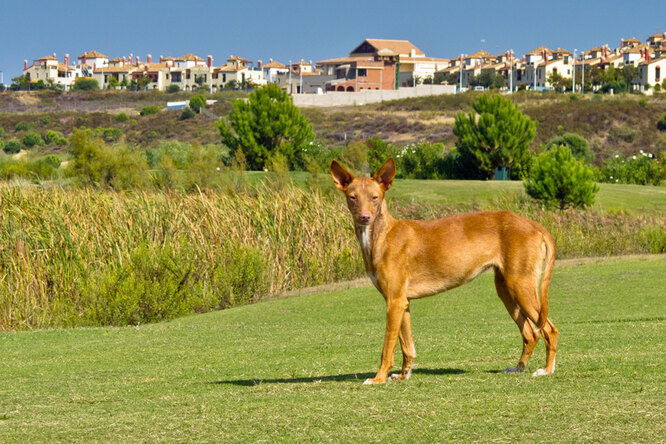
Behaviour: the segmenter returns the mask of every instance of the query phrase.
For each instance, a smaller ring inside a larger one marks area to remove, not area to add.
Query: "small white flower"
[[[651,153],[649,153],[649,158],[653,158],[653,154]]]
[[[613,179],[613,176],[611,174],[610,179]]]
[[[620,157],[617,153],[615,156],[615,158],[619,158]]]
[[[616,184],[619,180],[617,179],[615,180]]]
[[[636,156],[635,155],[631,158],[636,159]]]
[[[220,167],[217,167],[217,171],[220,171]]]

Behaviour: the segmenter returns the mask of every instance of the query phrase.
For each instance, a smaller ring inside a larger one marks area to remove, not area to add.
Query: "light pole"
[[[582,73],[581,90],[581,94],[584,94],[584,76],[585,68],[584,59],[583,57],[582,66]]]
[[[572,85],[572,93],[575,93],[575,69],[576,57],[576,53],[577,49],[574,49],[572,66],[573,66]]]
[[[462,84],[463,66],[463,55],[461,52],[460,59],[460,84],[459,89],[462,93]]]
[[[293,61],[289,60],[289,94],[291,94],[293,93],[292,89],[292,85],[291,76],[293,67],[292,66],[292,62]]]

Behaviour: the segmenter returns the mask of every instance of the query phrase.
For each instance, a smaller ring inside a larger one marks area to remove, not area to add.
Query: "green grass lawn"
[[[664,442],[666,431],[666,256],[643,258],[557,263],[550,296],[550,316],[561,331],[556,373],[549,377],[533,378],[530,373],[544,364],[545,352],[541,341],[524,374],[502,374],[496,372],[517,362],[521,346],[520,334],[495,294],[491,275],[484,275],[468,285],[442,295],[412,302],[412,319],[418,357],[412,380],[365,387],[362,382],[377,370],[383,337],[385,310],[381,296],[371,287],[289,298],[138,327],[58,330],[0,334],[0,442],[418,442]]]

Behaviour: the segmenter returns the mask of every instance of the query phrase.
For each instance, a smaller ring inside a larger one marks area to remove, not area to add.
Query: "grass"
[[[468,285],[442,295],[412,302],[412,316],[418,357],[412,380],[371,387],[360,384],[377,369],[384,330],[384,302],[374,289],[362,288],[283,299],[139,327],[78,329],[8,333],[0,333],[0,442],[382,442],[404,440],[412,442],[664,442],[666,431],[666,363],[663,352],[666,341],[665,255],[656,257],[558,263],[550,296],[550,316],[561,331],[556,373],[551,377],[533,378],[529,374],[507,375],[496,372],[517,362],[521,346],[519,333],[494,293],[491,275],[484,275]],[[544,350],[541,342],[527,368],[530,372],[544,365]]]

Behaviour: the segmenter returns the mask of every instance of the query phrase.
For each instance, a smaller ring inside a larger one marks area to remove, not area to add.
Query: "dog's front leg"
[[[409,306],[408,306],[404,313],[399,335],[400,343],[403,355],[403,363],[401,372],[392,374],[390,379],[406,380],[410,378],[411,374],[413,358],[414,360],[416,358],[416,354],[411,327],[411,316]]]
[[[385,337],[381,360],[381,364],[379,370],[374,378],[367,379],[363,384],[378,384],[385,383],[389,372],[394,363],[394,355],[400,330],[403,320],[403,316],[408,306],[408,302],[403,293],[399,296],[394,298],[387,298],[387,320]]]

